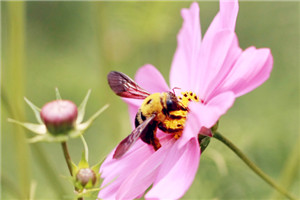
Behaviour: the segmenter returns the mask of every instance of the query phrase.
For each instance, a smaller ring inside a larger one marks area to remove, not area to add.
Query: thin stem
[[[88,163],[88,157],[89,153],[88,150],[88,146],[83,136],[84,135],[80,135],[80,137],[82,141],[84,147],[85,153],[85,159]]]
[[[221,133],[215,132],[213,135],[213,137],[217,139],[223,143],[228,147],[238,156],[244,161],[247,166],[251,169],[259,176],[271,186],[279,192],[288,198],[288,199],[295,200],[296,198],[290,194],[283,188],[275,183],[273,179],[266,174],[251,161],[248,158],[245,154],[241,152],[242,151],[229,140],[225,137],[220,134]]]
[[[72,167],[72,161],[68,150],[67,143],[65,142],[60,143],[62,144],[63,152],[64,152],[64,156],[66,160],[69,171],[71,176],[73,176]]]
[[[62,144],[63,152],[64,152],[64,156],[66,160],[69,171],[71,176],[73,176],[72,163],[72,161],[68,150],[67,143],[65,142],[60,143]],[[83,200],[83,197],[79,197],[78,200]],[[75,190],[77,191],[77,189],[75,186]]]

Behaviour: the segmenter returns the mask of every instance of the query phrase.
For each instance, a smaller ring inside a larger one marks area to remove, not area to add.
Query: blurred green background
[[[72,186],[67,180],[68,172],[60,144],[47,143],[31,144],[26,143],[25,139],[34,136],[30,132],[6,121],[8,117],[24,121],[35,122],[34,115],[23,100],[24,95],[39,107],[56,98],[54,88],[58,87],[63,98],[73,100],[78,106],[89,88],[93,90],[88,104],[86,118],[108,102],[111,106],[98,118],[85,135],[89,147],[90,155],[89,160],[91,165],[103,159],[114,146],[131,131],[126,104],[110,91],[105,77],[110,70],[122,71],[133,78],[137,69],[146,63],[150,63],[157,67],[167,80],[171,63],[176,47],[176,36],[182,24],[180,9],[189,7],[191,2],[12,2],[1,2],[1,37],[2,42],[1,101],[1,199],[21,199],[35,183],[34,199],[73,199]],[[269,80],[253,92],[237,99],[234,106],[221,118],[219,131],[229,138],[239,147],[264,171],[279,182],[298,197],[300,185],[299,178],[299,103],[300,9],[299,2],[259,2],[240,2],[240,6],[236,29],[240,45],[244,49],[251,45],[270,48],[274,57],[274,68]],[[193,184],[182,199],[283,199],[277,194],[226,147],[221,143],[213,139],[211,143],[202,156],[199,169]],[[200,2],[202,35],[219,9],[218,2]],[[71,157],[77,164],[84,149],[79,138],[69,142]]]

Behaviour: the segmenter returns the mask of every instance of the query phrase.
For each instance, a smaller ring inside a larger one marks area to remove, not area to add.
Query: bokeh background
[[[72,186],[68,180],[68,172],[60,144],[50,143],[28,144],[25,139],[34,136],[30,132],[6,121],[8,117],[24,121],[35,122],[34,115],[23,100],[24,96],[40,107],[55,98],[55,87],[58,87],[63,98],[73,100],[78,106],[89,88],[93,90],[87,106],[87,117],[92,115],[98,109],[108,103],[110,107],[99,117],[85,134],[90,153],[89,160],[92,165],[103,159],[121,139],[131,132],[131,128],[125,103],[111,91],[107,84],[106,75],[111,70],[121,71],[133,77],[138,68],[147,63],[151,63],[158,68],[167,80],[171,63],[176,47],[176,36],[182,24],[180,13],[181,8],[189,7],[191,2],[56,2],[1,2],[1,58],[1,199],[21,199],[35,184],[34,199],[73,199]],[[299,2],[256,2],[240,2],[240,6],[236,29],[240,45],[244,49],[252,45],[258,47],[269,47],[274,57],[274,67],[270,79],[256,90],[237,99],[234,105],[220,121],[219,131],[230,139],[240,148],[264,171],[299,198],[299,101],[300,9]],[[191,187],[182,199],[284,199],[254,173],[231,151],[218,141],[212,139],[211,144],[202,155],[199,170]],[[202,35],[219,9],[218,1],[213,2],[200,2]],[[72,159],[77,163],[84,148],[79,138],[68,142]]]

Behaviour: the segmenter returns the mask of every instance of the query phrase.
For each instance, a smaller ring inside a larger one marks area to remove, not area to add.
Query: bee
[[[153,146],[154,150],[158,150],[161,146],[159,139],[156,137],[157,127],[164,132],[174,134],[174,138],[179,138],[183,130],[188,108],[180,101],[179,101],[174,92],[168,91],[170,92],[155,93],[151,94],[140,86],[128,76],[120,72],[115,71],[111,71],[107,77],[109,85],[115,94],[121,97],[137,99],[144,99],[135,117],[135,129],[124,139],[118,145],[114,153],[113,158],[119,158],[127,152],[130,148],[139,138],[146,143]],[[187,97],[190,93],[184,93],[183,97]],[[191,100],[189,96],[187,101]],[[192,97],[198,97],[192,95]],[[182,97],[180,97],[181,101]]]

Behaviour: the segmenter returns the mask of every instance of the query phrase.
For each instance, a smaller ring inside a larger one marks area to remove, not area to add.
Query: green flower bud
[[[72,102],[68,100],[54,100],[44,105],[40,113],[41,118],[43,121],[47,129],[50,133],[55,135],[58,134],[65,133],[74,127],[77,117],[78,113],[77,106]]]
[[[88,168],[81,168],[83,169],[79,169],[78,173],[76,175],[76,181],[83,187],[88,186],[86,187],[90,187],[94,186],[97,180],[96,174],[92,169]],[[86,184],[91,183],[88,185]]]

